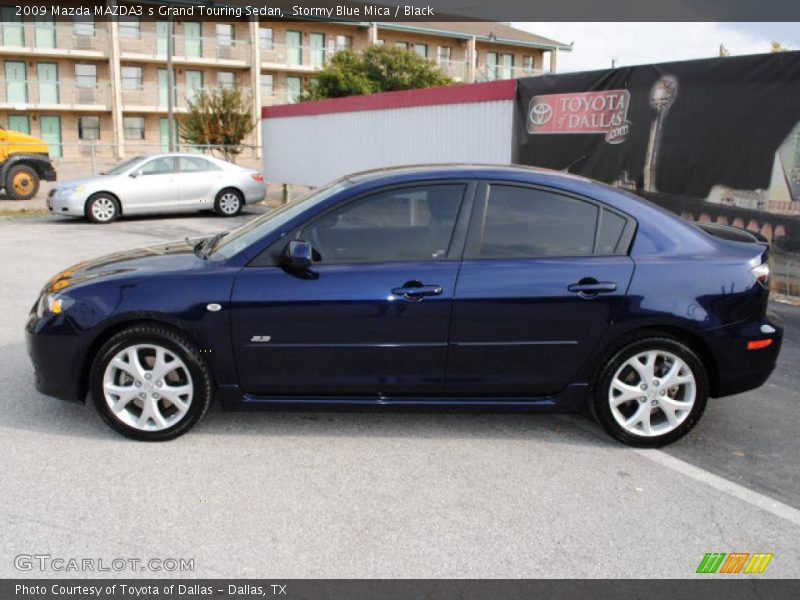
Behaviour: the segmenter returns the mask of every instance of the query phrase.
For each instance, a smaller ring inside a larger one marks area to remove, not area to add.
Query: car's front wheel
[[[120,209],[118,201],[112,196],[108,194],[100,193],[94,195],[86,202],[85,209],[85,215],[91,222],[103,224],[110,223],[117,219],[120,213]]]
[[[197,350],[186,338],[170,330],[156,325],[139,325],[121,331],[108,340],[99,351],[92,366],[90,376],[91,391],[97,409],[103,418],[111,427],[130,438],[147,441],[162,441],[172,439],[186,432],[204,416],[211,402],[213,387],[210,371]]]
[[[590,407],[595,418],[612,436],[627,444],[642,447],[658,447],[674,442],[688,433],[696,424],[704,412],[708,396],[708,378],[706,370],[697,354],[679,339],[663,336],[646,336],[628,342],[609,356],[595,381]]]

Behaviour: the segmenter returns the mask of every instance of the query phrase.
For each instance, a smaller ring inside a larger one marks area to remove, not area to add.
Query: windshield
[[[137,156],[130,159],[126,160],[122,162],[110,169],[104,172],[104,174],[109,175],[116,175],[121,174],[125,171],[131,167],[136,163],[142,160],[145,157]]]
[[[219,239],[209,253],[212,258],[230,258],[270,232],[282,226],[313,205],[326,199],[349,186],[350,182],[345,179],[340,179],[320,188],[312,190],[295,201],[275,209],[253,220],[238,228],[231,230]]]

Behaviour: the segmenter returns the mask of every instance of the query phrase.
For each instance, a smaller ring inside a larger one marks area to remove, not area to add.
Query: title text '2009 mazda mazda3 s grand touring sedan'
[[[708,400],[761,386],[776,365],[783,328],[768,313],[768,245],[750,233],[728,227],[692,225],[631,194],[582,178],[539,169],[465,166],[412,167],[370,172],[343,178],[231,231],[208,238],[142,248],[81,263],[53,277],[45,286],[27,321],[27,342],[40,392],[77,402],[90,395],[107,424],[126,435],[141,440],[167,440],[185,432],[200,420],[216,396],[225,408],[365,406],[426,406],[548,412],[590,412],[613,437],[636,446],[661,446],[686,435],[700,419]]]

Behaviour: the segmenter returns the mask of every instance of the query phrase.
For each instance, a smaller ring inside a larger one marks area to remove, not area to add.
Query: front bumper
[[[47,198],[47,207],[50,212],[54,214],[58,214],[83,217],[85,214],[85,206],[86,198],[85,194],[73,193],[67,194],[51,193]]]
[[[26,324],[26,348],[33,364],[35,376],[35,387],[40,393],[73,402],[82,402],[86,394],[86,385],[81,372],[84,353],[81,347],[81,341],[71,324],[61,315],[39,318],[31,314]]]
[[[775,368],[783,337],[783,325],[779,318],[772,314],[768,314],[764,319],[721,328],[713,332],[708,341],[715,358],[717,376],[716,382],[712,382],[712,396],[721,397],[740,393],[757,388],[766,382]],[[768,339],[772,341],[768,346],[756,349],[748,349],[748,342]]]

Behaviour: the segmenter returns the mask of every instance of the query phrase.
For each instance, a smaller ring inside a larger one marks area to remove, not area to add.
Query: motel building
[[[143,153],[165,151],[168,147],[167,107],[169,95],[166,63],[170,22],[126,16],[109,20],[91,17],[16,16],[14,6],[2,6],[0,33],[0,124],[45,139],[53,158],[86,159],[90,153],[107,160]],[[360,50],[370,45],[388,45],[416,53],[432,61],[454,80],[465,83],[534,76],[556,70],[558,51],[569,51],[571,47],[499,22],[365,22],[328,20],[276,21],[258,17],[202,21],[196,16],[173,17],[173,104],[176,115],[186,111],[186,102],[196,90],[239,85],[252,100],[254,121],[260,121],[262,106],[296,103],[308,82],[335,52],[345,49]],[[252,157],[260,156],[261,132],[257,126],[247,143],[254,147]]]

